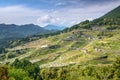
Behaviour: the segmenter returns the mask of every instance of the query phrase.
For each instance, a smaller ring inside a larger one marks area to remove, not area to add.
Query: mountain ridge
[[[62,26],[50,25],[51,24],[44,26],[44,29],[51,30],[62,30],[66,28],[67,27]]]
[[[9,42],[9,41],[18,39],[27,37],[28,36],[35,35],[46,34],[50,32],[52,31],[50,31],[45,29],[37,25],[31,24],[20,25],[12,24],[0,24],[0,47],[3,46]]]
[[[118,7],[112,10],[100,18],[115,18],[120,17],[120,4]]]
[[[44,28],[37,26],[39,25],[30,24],[22,25],[8,24],[9,25],[5,24],[0,24],[0,33],[1,39],[8,38],[23,38],[28,36],[38,34],[36,33],[43,34],[50,32],[49,31],[44,29]]]

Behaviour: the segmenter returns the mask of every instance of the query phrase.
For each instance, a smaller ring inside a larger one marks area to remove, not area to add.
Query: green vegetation
[[[9,76],[8,78],[8,68],[5,66],[0,65],[0,80],[8,80]]]
[[[19,61],[17,58],[11,66],[17,69],[20,69],[18,70],[19,73],[24,76],[22,78],[25,77],[26,78],[26,76],[29,76],[29,78],[34,79],[34,80],[40,80],[41,78],[39,74],[40,69],[39,66],[36,65],[33,65],[32,63],[26,60],[24,60],[21,62],[21,61]],[[14,75],[14,73],[10,75]],[[17,76],[20,77],[19,74]],[[24,73],[27,72],[28,74]],[[22,73],[22,70],[23,70],[23,73]],[[17,79],[15,75],[15,78]],[[23,69],[21,70],[21,69]],[[24,72],[24,71],[26,71]],[[18,73],[16,72],[16,73]],[[25,76],[25,75],[27,75]],[[25,74],[25,75],[24,74]],[[28,77],[27,77],[28,78]],[[21,80],[21,79],[20,80]]]
[[[10,67],[0,66],[0,79],[3,80],[89,80],[87,79],[92,80],[119,80],[120,78],[120,57],[117,57],[115,61],[110,65],[86,65],[88,66],[82,65],[70,65],[65,67],[61,67],[45,68],[40,70],[38,67],[31,65],[31,63],[29,61],[25,60],[21,62],[17,59],[15,61]]]
[[[119,15],[120,11],[120,6],[117,7],[117,8],[111,11],[102,17],[105,18],[120,18],[120,13]]]

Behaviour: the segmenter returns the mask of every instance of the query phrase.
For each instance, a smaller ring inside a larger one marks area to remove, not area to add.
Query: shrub
[[[8,68],[4,66],[0,66],[0,80],[8,80]]]

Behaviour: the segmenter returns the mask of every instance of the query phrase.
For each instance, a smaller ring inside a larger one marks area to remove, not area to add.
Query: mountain
[[[66,28],[67,27],[61,26],[50,25],[46,25],[44,28],[44,29],[51,30],[62,30]]]
[[[1,63],[7,63],[11,65],[13,62],[13,66],[17,68],[28,64],[39,65],[40,69],[40,74],[44,80],[104,80],[102,79],[107,80],[120,79],[119,71],[120,71],[120,60],[120,22],[119,24],[120,17],[119,15],[116,17],[117,12],[116,9],[120,8],[118,7],[102,17],[99,18],[92,21],[87,20],[75,25],[71,27],[55,33],[45,35],[36,40],[27,42],[23,44],[18,45],[12,48],[6,49],[3,54],[0,55],[0,59]],[[20,42],[18,40],[13,42],[9,45],[13,45]],[[30,67],[28,65],[27,68],[22,67],[24,68],[22,69],[26,69]],[[112,18],[110,14],[111,13],[114,13],[114,15],[112,14]],[[17,57],[20,60],[16,60]],[[118,57],[118,59],[115,58]],[[21,63],[23,62],[24,64]]]
[[[47,30],[46,30],[43,28],[37,25],[31,24],[22,25],[8,24],[10,25],[4,24],[0,24],[0,39],[9,38],[18,38],[25,37],[31,35],[33,35],[38,33],[43,34],[47,32],[49,31]]]
[[[8,24],[0,24],[0,47],[6,45],[8,41],[14,40],[17,39],[24,38],[28,36],[35,35],[46,34],[50,32],[50,31],[47,30],[37,25],[31,24],[22,25]]]
[[[119,24],[120,26],[120,13],[119,15],[120,11],[120,6],[118,6],[118,7],[114,9],[106,14],[99,18],[95,19],[92,21],[87,20],[73,26],[69,28],[66,28],[64,31],[64,32],[71,31],[75,29],[75,30],[78,29],[84,29],[82,28],[87,29],[94,29],[92,28],[96,29],[94,28],[99,29],[103,27],[107,29],[113,29],[114,28],[115,29],[120,28]]]

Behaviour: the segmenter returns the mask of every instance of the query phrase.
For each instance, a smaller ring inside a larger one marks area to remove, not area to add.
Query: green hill
[[[108,28],[115,28],[120,28],[119,26],[120,24],[120,6],[119,6],[113,10],[109,12],[103,16],[97,19],[95,19],[92,21],[87,20],[75,25],[70,28],[65,29],[64,32],[68,31],[72,31],[74,29],[92,29],[94,26],[94,28],[97,27],[106,27],[107,30],[107,28],[106,26],[109,26]],[[113,27],[109,27],[111,26],[113,26]]]

